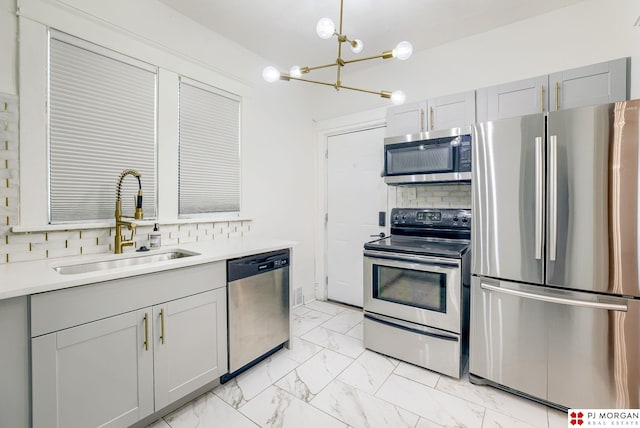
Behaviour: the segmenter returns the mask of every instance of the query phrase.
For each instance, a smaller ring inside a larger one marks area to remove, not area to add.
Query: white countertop
[[[297,242],[283,240],[247,237],[224,240],[216,240],[172,246],[165,246],[160,249],[147,252],[136,252],[117,255],[111,254],[102,254],[12,263],[0,265],[0,300],[82,285],[183,267],[224,260],[287,248],[293,248]],[[63,275],[54,270],[55,267],[85,263],[148,255],[157,252],[171,251],[177,249],[198,253],[194,256],[164,261],[92,272]]]

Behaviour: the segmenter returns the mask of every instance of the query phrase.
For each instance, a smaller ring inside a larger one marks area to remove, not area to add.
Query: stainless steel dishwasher
[[[289,250],[281,250],[237,259],[229,260],[227,264],[228,294],[228,330],[229,374],[222,377],[223,383],[251,366],[281,347],[289,340],[290,329],[289,316],[289,267],[290,259]]]

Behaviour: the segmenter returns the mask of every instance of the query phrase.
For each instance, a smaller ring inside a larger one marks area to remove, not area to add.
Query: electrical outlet
[[[303,304],[303,295],[302,288],[300,287],[295,289],[294,290],[294,306],[298,306]]]

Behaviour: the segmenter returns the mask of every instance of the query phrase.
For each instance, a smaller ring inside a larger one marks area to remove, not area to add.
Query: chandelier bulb
[[[401,90],[397,90],[392,92],[391,96],[391,100],[394,105],[399,105],[403,104],[406,100],[406,94]]]
[[[405,60],[409,58],[412,54],[413,48],[411,43],[407,41],[401,41],[395,47],[392,52],[393,57],[401,60]]]
[[[351,42],[351,49],[353,53],[360,53],[363,51],[364,45],[361,39],[356,39]]]
[[[329,18],[324,17],[320,19],[317,24],[316,28],[317,34],[320,38],[324,39],[328,39],[332,37],[335,33],[335,25],[333,21]]]
[[[276,68],[272,66],[267,66],[263,71],[262,75],[266,82],[272,83],[280,79],[280,73]]]
[[[300,78],[302,76],[302,72],[300,66],[295,65],[290,68],[290,73],[289,71],[290,77],[296,78]]]

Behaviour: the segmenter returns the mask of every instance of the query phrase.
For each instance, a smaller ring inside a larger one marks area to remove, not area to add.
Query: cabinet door
[[[548,111],[548,96],[547,92],[548,80],[548,75],[537,77],[499,85],[487,88],[487,113],[489,121],[505,118],[533,114]]]
[[[582,293],[553,290],[557,303],[547,305],[546,317],[549,322],[548,391],[548,401],[570,408],[632,408],[637,409],[640,405],[640,362],[638,358],[640,347],[638,340],[640,336],[640,301]]]
[[[608,103],[629,99],[628,73],[628,57],[620,59],[568,70],[551,74],[549,79],[550,91],[549,95],[550,101],[550,107],[552,111],[563,109]]]
[[[150,342],[145,346],[146,331],[151,335],[151,310],[139,310],[41,336],[32,339],[33,427],[79,428],[96,427],[126,427],[153,412],[153,350]]]
[[[425,117],[427,108],[427,101],[414,103],[391,107],[387,108],[387,113],[386,122],[387,120],[386,136],[389,137],[412,134],[426,131]]]
[[[475,90],[462,93],[429,99],[427,103],[428,121],[428,130],[447,129],[462,127],[471,125],[475,123]]]
[[[153,307],[154,327],[155,399],[155,406],[158,410],[217,378],[227,372],[227,342],[226,287],[173,301]]]
[[[471,286],[469,373],[542,399],[547,398],[547,335],[545,309],[545,303],[532,298],[522,297],[542,287],[529,286],[473,276]]]

